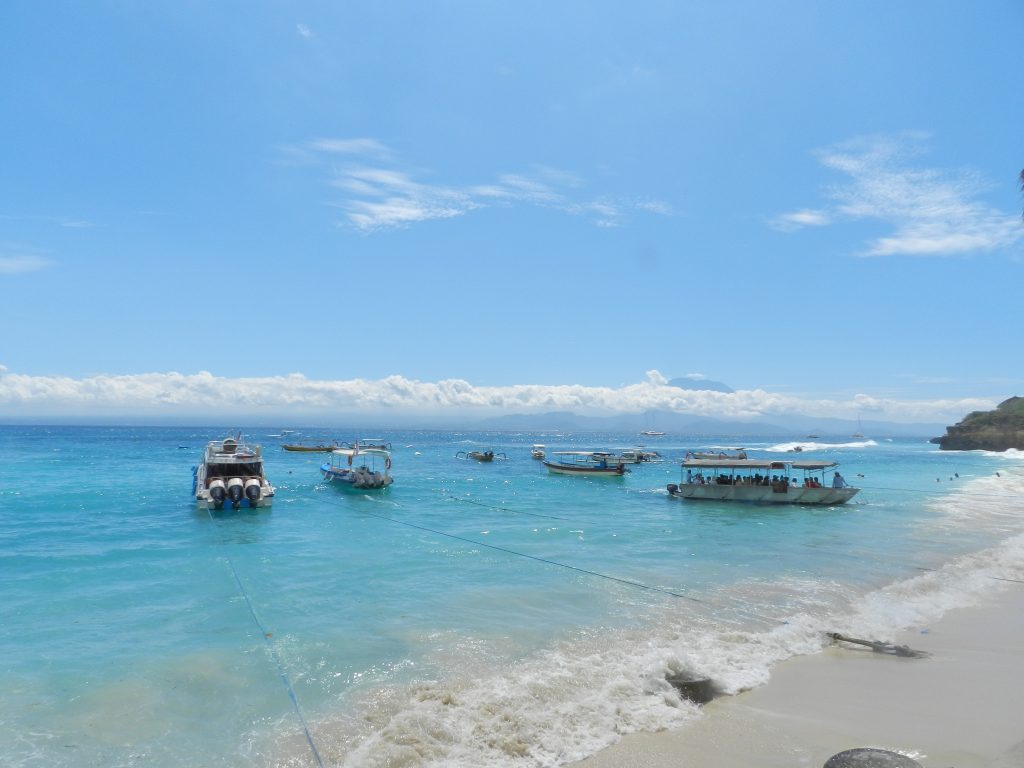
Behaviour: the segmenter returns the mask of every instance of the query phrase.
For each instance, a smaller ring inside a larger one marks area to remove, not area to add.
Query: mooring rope
[[[456,496],[446,491],[442,491],[442,496],[457,502],[478,506],[500,512],[504,512],[541,518],[572,522],[569,518],[567,518],[539,513],[528,512],[505,507],[500,507],[479,502],[474,500]]]
[[[263,625],[230,557],[226,553],[223,557],[230,569],[237,585],[238,589],[246,604],[253,620],[277,669],[279,676],[284,684],[313,756],[319,768],[325,767],[300,706],[297,695],[286,671],[271,641],[271,635]],[[212,523],[217,524],[208,507],[207,512]]]
[[[727,607],[711,601],[666,588],[655,586],[638,581],[608,574],[555,560],[484,542],[437,529],[369,511],[364,509],[359,512],[364,515],[476,546],[501,552],[513,556],[580,573],[633,587],[655,592],[705,605],[722,608]],[[732,607],[732,610],[763,622],[782,625],[787,624],[788,620],[755,612],[748,609]],[[478,505],[502,511],[514,511],[507,508],[492,507],[484,504]],[[343,506],[327,502],[332,506]],[[308,498],[318,498],[309,494]]]

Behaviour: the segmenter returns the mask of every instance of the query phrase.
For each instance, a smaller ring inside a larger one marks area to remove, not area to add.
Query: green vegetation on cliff
[[[1004,451],[1008,449],[1024,449],[1024,397],[1011,397],[1003,402],[993,411],[978,411],[970,413],[956,425],[947,427],[946,435],[937,439],[941,450],[977,450]]]

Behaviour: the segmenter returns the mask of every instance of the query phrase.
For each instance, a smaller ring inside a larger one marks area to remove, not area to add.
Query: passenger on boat
[[[833,488],[842,488],[847,487],[848,484],[837,470],[834,474],[832,485]]]

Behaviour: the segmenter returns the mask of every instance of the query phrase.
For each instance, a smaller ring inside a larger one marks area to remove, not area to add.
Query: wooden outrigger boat
[[[543,464],[553,474],[605,476],[622,476],[629,471],[625,466],[626,462],[618,455],[606,452],[580,451],[560,451],[552,453],[552,459],[544,459]]]
[[[826,482],[825,472],[838,466],[837,462],[733,458],[687,458],[681,463],[682,476],[680,484],[668,484],[667,489],[670,496],[687,499],[828,505],[842,504],[854,497],[860,489],[848,485],[837,470],[831,482]],[[801,479],[796,476],[797,471],[803,474]]]
[[[507,455],[502,452],[496,452],[490,449],[482,451],[474,450],[469,452],[463,451],[458,451],[455,458],[470,460],[474,460],[485,463],[494,461],[496,459],[503,460],[507,460]]]
[[[390,473],[392,463],[389,444],[380,441],[376,442],[360,440],[349,446],[332,450],[331,460],[321,465],[320,470],[326,481],[348,490],[380,490],[389,487],[394,481]]]
[[[302,441],[282,445],[283,450],[293,452],[329,452],[341,446],[338,441],[310,440],[308,441]]]

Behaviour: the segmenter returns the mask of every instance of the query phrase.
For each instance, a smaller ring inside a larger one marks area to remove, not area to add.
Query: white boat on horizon
[[[552,459],[544,459],[543,464],[553,474],[608,476],[620,476],[629,471],[625,466],[626,463],[621,456],[607,452],[581,451],[560,451],[552,453]]]
[[[664,432],[655,430],[646,430],[639,433],[640,435],[645,436],[664,436],[667,434]]]
[[[235,510],[244,506],[255,508],[266,508],[272,505],[276,489],[266,480],[260,446],[243,443],[240,437],[208,442],[204,450],[201,463],[193,469],[193,493],[198,508],[221,510],[227,502]]]
[[[682,478],[680,484],[669,484],[666,489],[671,497],[702,500],[830,505],[846,503],[861,490],[848,485],[836,470],[833,482],[826,482],[825,472],[839,466],[835,461],[805,461],[726,458],[722,459],[688,458],[681,463]],[[802,480],[794,476],[797,471],[802,472]]]

